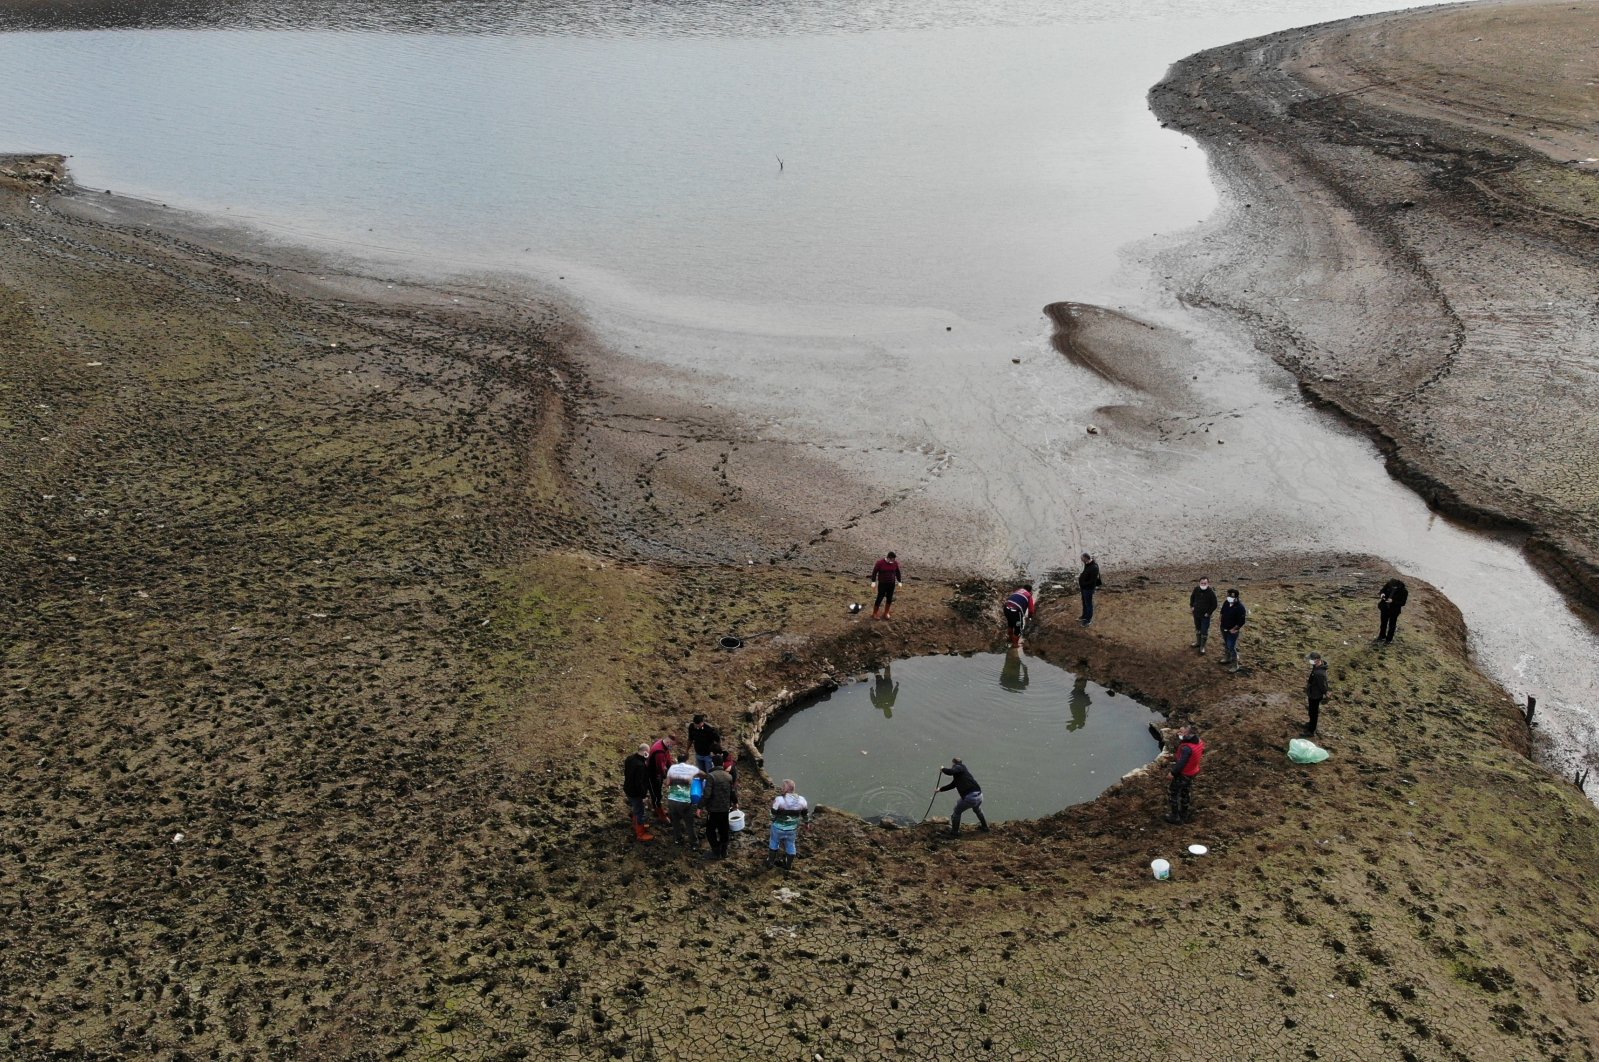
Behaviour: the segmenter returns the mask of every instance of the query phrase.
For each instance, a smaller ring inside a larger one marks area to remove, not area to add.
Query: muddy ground
[[[608,408],[563,354],[584,339],[547,309],[483,289],[421,288],[229,247],[139,220],[104,221],[44,163],[8,161],[0,192],[0,481],[5,580],[0,877],[0,1051],[11,1057],[850,1058],[1589,1058],[1595,1054],[1599,937],[1591,880],[1599,817],[1574,789],[1533,766],[1517,706],[1469,664],[1459,614],[1419,586],[1391,648],[1371,646],[1381,561],[1337,557],[1219,560],[1211,576],[1242,587],[1254,613],[1238,675],[1188,651],[1187,571],[1112,580],[1091,630],[1073,624],[1069,598],[1047,599],[1034,653],[1202,724],[1211,747],[1192,828],[1167,827],[1159,774],[1131,778],[1092,804],[948,843],[933,824],[896,832],[824,811],[789,876],[761,868],[766,793],[747,760],[743,793],[754,823],[725,864],[630,836],[618,788],[619,760],[638,739],[677,729],[697,710],[739,733],[752,705],[905,655],[996,647],[996,585],[914,572],[891,623],[851,617],[843,605],[867,592],[857,569],[653,559],[634,530],[648,522],[569,470],[652,466],[578,421]],[[1328,763],[1296,768],[1283,755],[1301,717],[1305,651],[1331,658],[1333,691],[1322,720]],[[1156,883],[1147,865],[1197,840],[1212,850]],[[737,653],[716,648],[724,633],[752,635]],[[693,432],[656,411],[648,429]],[[667,504],[659,520],[709,520]]]
[[[1205,52],[1178,63],[1150,97],[1157,114],[1201,140],[1231,190],[1232,204],[1199,253],[1173,265],[1188,301],[1243,319],[1260,346],[1297,374],[1310,394],[1335,405],[1378,437],[1394,472],[1444,512],[1529,534],[1534,558],[1567,592],[1591,605],[1599,601],[1599,431],[1590,402],[1599,369],[1599,280],[1599,127],[1594,126],[1599,5],[1510,1],[1368,17],[1288,32]]]

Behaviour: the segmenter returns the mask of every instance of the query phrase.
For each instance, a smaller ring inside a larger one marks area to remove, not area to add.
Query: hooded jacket
[[[1309,699],[1318,700],[1325,698],[1328,690],[1328,668],[1325,659],[1314,663],[1307,680],[1306,692]]]

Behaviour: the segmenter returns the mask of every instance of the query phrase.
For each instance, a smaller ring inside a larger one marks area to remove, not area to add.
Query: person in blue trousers
[[[785,872],[791,868],[797,852],[796,840],[800,827],[809,824],[809,807],[805,798],[797,793],[795,783],[786,778],[781,784],[780,794],[771,802],[772,818],[767,866],[780,866]]]
[[[1219,618],[1224,644],[1224,654],[1223,665],[1231,665],[1230,670],[1236,672],[1239,668],[1238,643],[1241,631],[1247,621],[1248,613],[1247,609],[1242,601],[1238,589],[1229,589],[1220,609]]]

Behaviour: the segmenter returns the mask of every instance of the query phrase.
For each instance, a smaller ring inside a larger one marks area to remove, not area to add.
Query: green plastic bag
[[[1306,739],[1296,738],[1289,741],[1288,754],[1289,758],[1296,763],[1307,764],[1319,763],[1327,759],[1331,753]]]

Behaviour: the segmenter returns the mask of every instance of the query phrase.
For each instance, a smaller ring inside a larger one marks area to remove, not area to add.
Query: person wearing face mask
[[[1195,629],[1195,641],[1193,645],[1200,655],[1204,656],[1212,617],[1218,606],[1217,596],[1207,577],[1202,577],[1190,596],[1190,607]]]
[[[1238,642],[1241,631],[1247,620],[1248,612],[1240,597],[1238,589],[1229,589],[1220,608],[1220,621],[1224,644],[1224,665],[1231,664],[1231,670],[1235,672],[1239,669]]]

